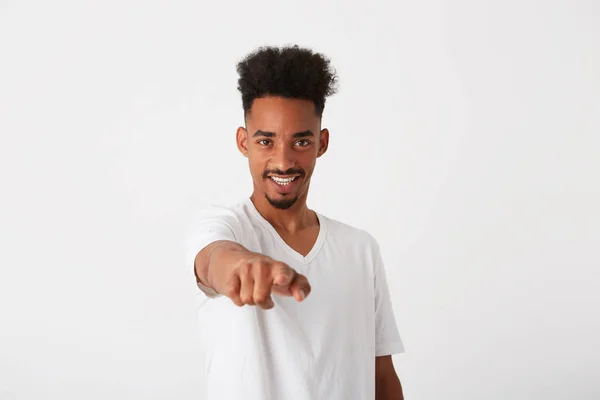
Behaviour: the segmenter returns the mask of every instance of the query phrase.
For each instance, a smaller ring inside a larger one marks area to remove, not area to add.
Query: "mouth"
[[[274,186],[280,194],[286,194],[291,192],[298,184],[300,180],[300,176],[291,176],[287,177],[275,176],[269,176],[268,179]]]

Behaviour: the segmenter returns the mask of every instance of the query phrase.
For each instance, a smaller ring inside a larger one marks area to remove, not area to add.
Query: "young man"
[[[202,211],[191,224],[186,242],[188,267],[195,272],[197,284],[205,297],[199,311],[200,334],[206,357],[204,367],[206,393],[203,400],[403,400],[402,389],[390,355],[404,351],[392,310],[384,268],[377,241],[367,232],[329,218],[307,207],[307,196],[316,161],[328,149],[329,131],[320,127],[326,97],[335,93],[337,78],[327,58],[310,50],[294,47],[260,47],[237,65],[246,127],[238,127],[236,135],[238,149],[248,160],[254,188],[251,196],[231,206],[213,206]]]

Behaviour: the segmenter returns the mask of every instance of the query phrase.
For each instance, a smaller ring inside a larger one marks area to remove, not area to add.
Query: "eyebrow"
[[[305,130],[307,131],[298,132],[293,134],[292,137],[293,138],[313,137],[315,136],[313,132],[309,130]],[[273,132],[267,132],[259,130],[257,130],[253,135],[252,137],[256,137],[260,136],[267,137],[271,138],[276,136],[277,135]]]

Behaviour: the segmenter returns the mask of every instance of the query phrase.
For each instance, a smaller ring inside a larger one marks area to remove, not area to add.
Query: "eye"
[[[309,140],[301,139],[303,140],[299,140],[299,141],[295,143],[299,143],[303,142],[306,144],[304,145],[300,145],[300,147],[304,147],[308,146],[311,142]]]
[[[263,142],[269,142],[271,141],[267,139],[261,139],[263,140],[259,140],[257,143],[264,146],[268,145],[268,143],[267,144],[263,144]]]

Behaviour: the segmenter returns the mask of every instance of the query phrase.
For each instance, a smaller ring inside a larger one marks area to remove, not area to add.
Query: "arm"
[[[215,271],[214,265],[231,265],[236,263],[244,254],[249,252],[241,245],[235,242],[226,240],[219,240],[209,244],[198,253],[195,259],[194,265],[194,269],[197,281],[201,284],[214,290],[214,286],[211,282]]]
[[[404,348],[397,326],[392,306],[389,289],[387,283],[386,273],[378,244],[375,241],[374,252],[374,272],[375,308],[375,326],[376,348],[375,355],[376,369],[376,400],[404,400],[403,391],[398,377],[394,369],[391,355],[403,352]]]
[[[391,355],[383,356],[376,357],[376,400],[404,400],[402,387],[399,379],[395,371]]]
[[[305,276],[298,273],[286,264],[259,253],[249,251],[241,245],[233,241],[227,240],[217,240],[204,247],[196,256],[194,260],[194,270],[197,282],[216,295],[221,294],[230,298],[237,306],[250,305],[257,305],[264,309],[268,309],[274,306],[271,293],[286,296],[293,296],[297,301],[301,301],[310,293],[310,286]]]

